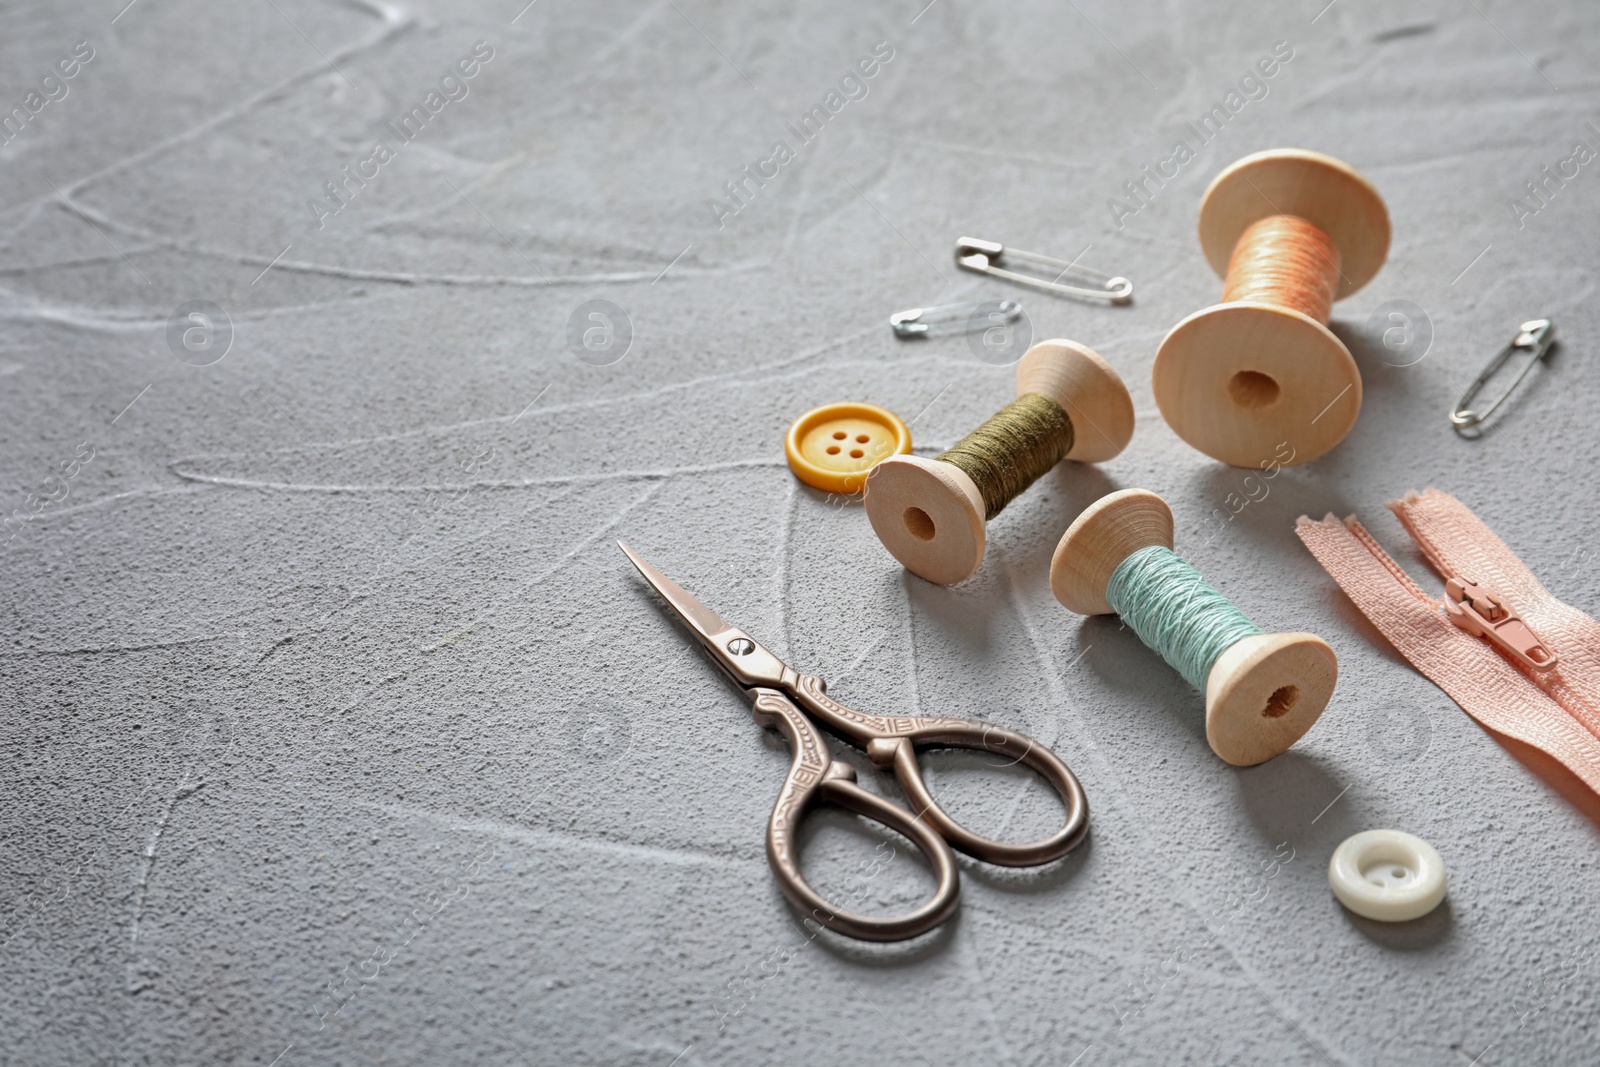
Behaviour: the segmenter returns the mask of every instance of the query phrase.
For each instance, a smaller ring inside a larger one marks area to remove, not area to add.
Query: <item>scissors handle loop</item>
[[[823,680],[813,675],[800,675],[795,693],[803,706],[834,729],[863,742],[875,765],[891,768],[915,810],[956,849],[979,860],[1003,866],[1019,867],[1046,864],[1063,856],[1080,843],[1088,829],[1088,809],[1084,791],[1072,771],[1053,751],[1026,735],[983,722],[948,718],[888,717],[871,716],[847,708],[826,694]],[[971,749],[996,754],[1024,764],[1044,778],[1060,798],[1067,812],[1063,827],[1046,839],[1019,844],[996,841],[965,829],[943,810],[926,786],[916,754],[917,746]]]
[[[892,744],[892,764],[897,779],[910,801],[955,849],[982,861],[1002,866],[1021,867],[1047,864],[1067,854],[1082,841],[1087,829],[1087,803],[1081,786],[1069,768],[1055,753],[1027,736],[981,722],[962,722],[959,730],[946,725],[931,726],[917,734],[877,745],[880,752]],[[926,786],[914,749],[918,743],[933,747],[963,748],[996,754],[1024,764],[1044,778],[1060,798],[1066,809],[1066,821],[1053,836],[1032,842],[1016,844],[993,840],[964,828],[942,809]],[[952,720],[930,720],[935,723],[948,723]]]
[[[788,740],[795,756],[770,820],[767,837],[768,858],[783,894],[798,910],[824,926],[857,939],[885,942],[913,938],[944,922],[953,912],[959,899],[959,879],[953,851],[932,827],[907,811],[858,786],[854,769],[847,764],[833,762],[821,734],[784,694],[768,689],[755,689],[752,714],[760,725],[778,728]],[[854,913],[829,903],[808,884],[798,865],[797,832],[808,810],[824,800],[891,829],[909,839],[925,856],[938,885],[932,898],[916,910],[899,916],[879,918]]]

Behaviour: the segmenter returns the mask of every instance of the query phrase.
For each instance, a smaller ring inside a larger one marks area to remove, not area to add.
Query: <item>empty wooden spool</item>
[[[985,555],[987,514],[983,497],[972,477],[951,462],[897,454],[878,464],[867,477],[864,506],[879,541],[911,572],[936,584],[953,585],[977,572]],[[1051,340],[1034,344],[1016,365],[1016,396],[1042,392],[1060,406],[1072,423],[1073,443],[1064,458],[1081,462],[1100,462],[1118,455],[1130,441],[1134,426],[1134,405],[1120,376],[1100,355],[1085,346],[1069,340]]]
[[[1317,152],[1281,148],[1244,157],[1220,173],[1203,196],[1199,218],[1200,241],[1210,265],[1226,282],[1223,302],[1189,316],[1172,329],[1160,347],[1153,368],[1154,393],[1162,415],[1175,432],[1196,449],[1229,464],[1252,467],[1274,457],[1284,441],[1295,450],[1289,466],[1319,457],[1346,437],[1359,413],[1363,391],[1359,371],[1347,348],[1326,326],[1330,304],[1359,290],[1382,267],[1388,248],[1391,227],[1383,200],[1365,178],[1343,162]],[[1292,267],[1283,261],[1297,253],[1307,262]],[[1304,222],[1315,228],[1306,243]],[[1276,226],[1292,222],[1301,233]],[[1302,297],[1284,302],[1291,290]],[[1332,291],[1319,294],[1324,279]]]
[[[1330,646],[1310,632],[1250,635],[1229,646],[1212,665],[1205,686],[1206,738],[1213,751],[1227,763],[1243,766],[1258,764],[1287,750],[1314,724],[1330,700],[1337,677],[1337,660]],[[1106,596],[1107,586],[1119,565],[1132,554],[1150,545],[1173,547],[1174,519],[1163,498],[1144,489],[1128,489],[1108,494],[1084,511],[1064,533],[1051,560],[1050,585],[1057,600],[1070,610],[1083,615],[1110,614],[1114,611]]]

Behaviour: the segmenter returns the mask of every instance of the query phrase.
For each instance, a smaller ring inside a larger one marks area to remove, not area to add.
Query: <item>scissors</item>
[[[792,904],[832,930],[866,941],[896,941],[916,937],[947,920],[958,904],[959,879],[952,847],[979,860],[1012,867],[1041,865],[1060,858],[1080,843],[1087,831],[1088,810],[1083,790],[1069,767],[1054,753],[1028,736],[986,723],[959,719],[869,715],[848,708],[826,695],[826,682],[816,675],[799,674],[745,632],[727,622],[619,541],[620,548],[701,642],[718,666],[746,692],[756,723],[783,733],[795,755],[769,822],[766,838],[767,855],[781,890]],[[797,831],[808,810],[825,800],[897,832],[912,841],[929,862],[938,885],[932,898],[912,912],[878,919],[834,908],[809,886],[798,866]],[[926,787],[915,753],[918,746],[976,749],[1008,756],[1041,774],[1062,799],[1068,815],[1062,828],[1048,838],[1025,844],[1009,844],[982,837],[960,826],[938,805]],[[854,766],[833,760],[818,725],[864,749],[875,766],[892,769],[916,814],[858,786]]]

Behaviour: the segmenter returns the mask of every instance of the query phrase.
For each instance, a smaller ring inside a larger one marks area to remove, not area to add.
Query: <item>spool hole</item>
[[[928,514],[920,508],[914,506],[906,509],[903,515],[903,522],[908,532],[919,540],[928,541],[934,537],[936,530],[934,522]]]
[[[1298,687],[1293,685],[1286,685],[1275,690],[1269,697],[1262,713],[1265,718],[1278,718],[1288,713],[1296,704],[1300,695]]]
[[[1280,387],[1276,380],[1267,374],[1251,370],[1244,370],[1233,375],[1228,384],[1228,392],[1235,403],[1246,409],[1258,409],[1274,403],[1280,395]]]

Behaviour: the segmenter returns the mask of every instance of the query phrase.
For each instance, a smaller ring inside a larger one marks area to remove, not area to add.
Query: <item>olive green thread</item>
[[[1017,398],[936,459],[947,462],[962,470],[977,486],[985,504],[986,520],[994,517],[1032,483],[1059,463],[1073,447],[1074,432],[1070,418],[1053,398],[1032,391]]]
[[[1209,585],[1196,570],[1163,545],[1151,545],[1130,554],[1114,570],[1106,588],[1106,601],[1140,638],[1197,689],[1204,693],[1210,671],[1221,654],[1245,637],[1263,633],[1233,603]]]

